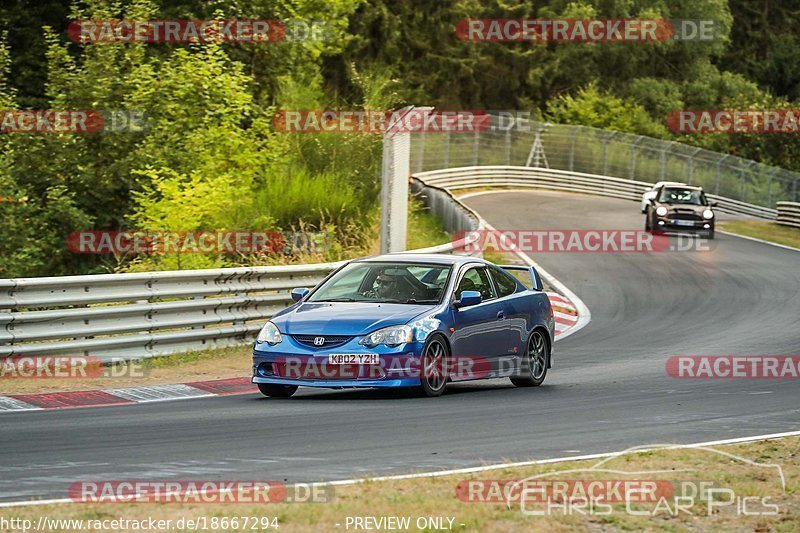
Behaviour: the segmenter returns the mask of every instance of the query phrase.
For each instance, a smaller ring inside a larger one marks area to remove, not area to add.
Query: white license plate
[[[673,221],[673,223],[678,226],[692,226],[695,224],[691,221],[680,220],[677,220]]]
[[[327,360],[328,364],[349,364],[372,365],[376,365],[380,364],[379,354],[329,354]]]

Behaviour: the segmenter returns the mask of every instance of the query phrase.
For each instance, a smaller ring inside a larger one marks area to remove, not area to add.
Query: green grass
[[[742,235],[761,239],[779,244],[800,248],[800,229],[780,225],[774,222],[764,221],[736,220],[738,221],[727,221],[718,223],[718,228],[725,231]]]
[[[274,219],[279,227],[287,228],[301,221],[315,227],[320,227],[327,222],[332,222],[338,225],[344,224],[348,221],[358,218],[363,211],[367,210],[370,203],[369,196],[362,193],[340,173],[326,172],[313,175],[304,169],[289,169],[284,173],[275,174],[268,179],[267,187],[257,194],[256,209],[257,214],[265,213]]]
[[[216,348],[205,350],[193,351],[178,353],[166,356],[161,356],[142,359],[139,363],[144,370],[172,368],[183,365],[212,359],[216,360],[221,357],[229,357],[243,351],[249,354],[251,342],[245,345],[237,346]]]

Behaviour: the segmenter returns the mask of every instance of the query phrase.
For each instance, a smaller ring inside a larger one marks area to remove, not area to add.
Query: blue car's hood
[[[432,305],[399,304],[391,303],[346,303],[342,302],[326,303],[313,303],[304,303],[283,314],[273,317],[272,321],[282,333],[293,335],[316,335],[320,334],[339,335],[364,335],[382,327],[404,324],[421,314],[432,311],[436,306]]]

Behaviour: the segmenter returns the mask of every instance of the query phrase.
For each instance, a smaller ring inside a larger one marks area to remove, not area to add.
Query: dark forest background
[[[85,229],[261,230],[301,228],[334,232],[338,247],[356,246],[371,238],[377,206],[380,141],[374,134],[292,135],[273,132],[271,118],[278,109],[358,108],[389,109],[407,104],[432,105],[442,109],[528,110],[549,121],[593,126],[669,139],[800,171],[800,146],[795,135],[715,134],[675,136],[665,127],[665,116],[677,109],[795,109],[800,98],[800,2],[764,0],[606,0],[594,2],[487,0],[141,0],[130,1],[2,0],[0,11],[0,109],[135,109],[152,117],[146,131],[96,134],[0,134],[0,197],[27,198],[26,203],[0,203],[0,277],[52,275],[147,269],[215,267],[258,260],[215,256],[126,258],[75,255],[65,248],[68,233]],[[603,43],[480,43],[459,41],[454,28],[461,18],[649,18],[717,20],[718,36],[713,42]],[[235,19],[314,20],[325,23],[327,39],[273,43],[177,44],[76,43],[67,38],[67,24],[76,19]]]

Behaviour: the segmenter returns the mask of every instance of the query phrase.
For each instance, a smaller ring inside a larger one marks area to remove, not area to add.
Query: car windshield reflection
[[[331,277],[308,298],[307,302],[359,302],[413,304],[436,304],[441,301],[451,269],[450,265],[410,263],[355,262],[347,265]]]

